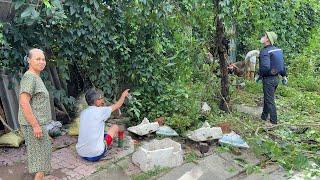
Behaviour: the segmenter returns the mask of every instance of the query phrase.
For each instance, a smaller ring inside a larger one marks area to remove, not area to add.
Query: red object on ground
[[[105,140],[108,146],[111,145],[112,141],[113,138],[108,134],[107,134],[105,138]]]
[[[125,135],[124,131],[119,131],[118,134],[118,145],[119,147],[123,147],[124,143],[124,137]]]
[[[124,139],[124,131],[119,131],[118,134],[118,138],[120,139]]]

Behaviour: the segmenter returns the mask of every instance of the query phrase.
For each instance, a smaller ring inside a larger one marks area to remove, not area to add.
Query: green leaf
[[[24,10],[21,14],[20,16],[21,18],[25,18],[31,16],[35,11],[35,7],[34,6],[30,6]]]
[[[50,0],[43,0],[44,5],[45,3],[46,8],[50,8],[49,9],[53,7],[51,5],[49,1]]]
[[[16,1],[14,5],[15,10],[18,10],[24,3],[24,1]]]

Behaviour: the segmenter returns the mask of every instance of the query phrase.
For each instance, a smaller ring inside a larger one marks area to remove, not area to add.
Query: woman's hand
[[[32,126],[33,128],[33,133],[35,137],[39,139],[43,136],[42,131],[42,130],[39,124]]]

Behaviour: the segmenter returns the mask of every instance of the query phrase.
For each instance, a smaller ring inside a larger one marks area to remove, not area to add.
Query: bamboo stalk
[[[3,117],[0,115],[0,120],[6,128],[10,130],[10,131],[14,131],[5,121]]]

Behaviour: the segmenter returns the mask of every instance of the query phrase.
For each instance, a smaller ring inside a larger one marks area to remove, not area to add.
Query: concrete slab
[[[168,173],[163,176],[158,178],[158,180],[176,180],[183,176],[185,173],[193,169],[193,168],[197,166],[196,164],[192,163],[187,163],[173,169]]]
[[[233,177],[240,173],[243,169],[242,167],[238,165],[233,161],[232,156],[230,156],[224,155],[228,158],[225,159],[216,154],[215,154],[204,158],[198,161],[197,160],[198,164],[193,163],[189,163],[185,164],[182,166],[175,168],[165,175],[158,179],[163,180],[175,180],[181,178],[181,180],[188,179],[191,177],[194,177],[190,179],[196,180],[194,179],[203,180],[210,180],[215,179],[215,180],[232,178]]]
[[[236,105],[234,106],[236,110],[237,111],[239,112],[248,114],[259,118],[261,116],[262,110],[264,108],[260,107],[253,107],[242,104],[238,105]]]
[[[235,155],[231,153],[227,152],[221,153],[219,155],[220,157],[227,161],[234,161],[236,159],[241,159],[245,160],[248,164],[257,164],[261,161],[251,152],[246,150],[241,150],[241,155]]]
[[[201,128],[195,130],[188,133],[187,132],[187,137],[192,140],[198,142],[211,140],[215,139],[219,139],[222,138],[223,135],[222,130],[220,127],[210,127],[209,123],[207,122],[205,122],[202,126]]]
[[[183,176],[182,176],[177,180],[196,180],[200,178],[203,174],[204,173],[202,169],[199,167],[197,166],[191,169],[191,170],[186,172]]]
[[[129,176],[131,176],[135,174],[138,174],[142,172],[140,168],[138,166],[131,162],[132,163],[129,163],[127,168],[125,169],[124,170],[125,174]]]
[[[106,169],[104,169],[95,173],[90,176],[83,178],[85,180],[104,180],[108,179],[113,180],[130,180],[130,177],[125,174],[122,168],[116,165],[112,164]]]
[[[243,170],[243,168],[239,166],[233,161],[227,161],[219,156],[219,155],[214,154],[205,158],[201,162],[200,160],[199,165],[204,172],[204,174],[198,179],[201,180],[209,180],[216,179],[214,180],[225,179],[230,178],[236,175],[241,171]]]
[[[123,169],[127,169],[128,168],[130,163],[131,163],[131,158],[127,156],[127,157],[124,158],[118,161],[116,164]]]
[[[140,136],[143,136],[149,134],[158,130],[159,126],[158,122],[152,122],[151,124],[147,118],[144,118],[142,122],[139,125],[130,127],[129,126],[128,131],[129,131]]]

